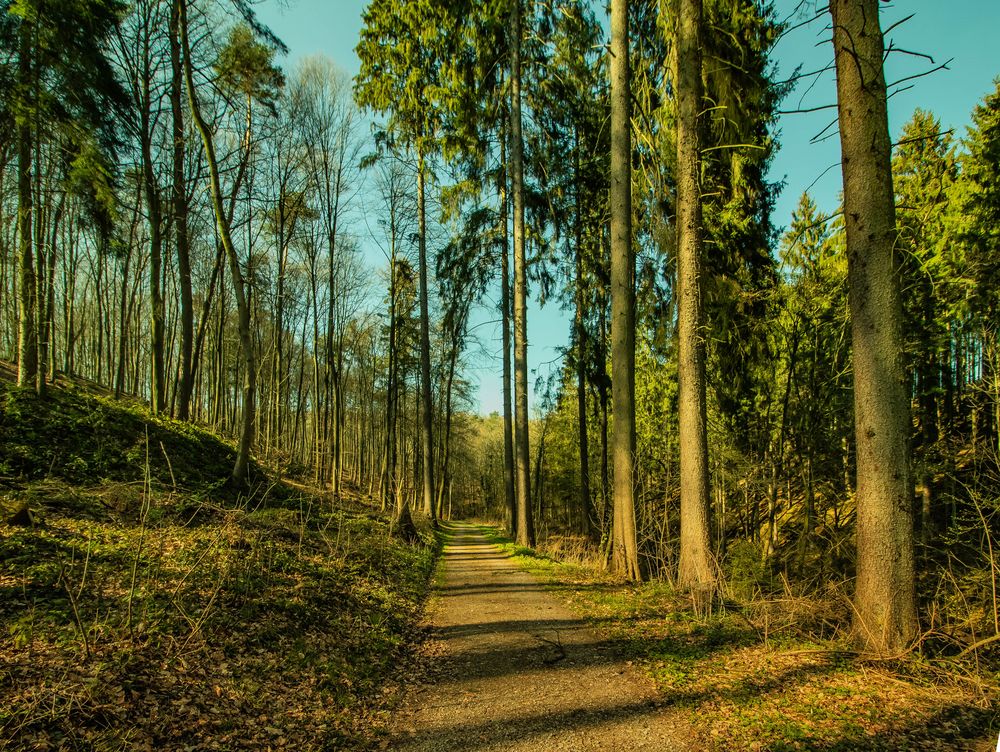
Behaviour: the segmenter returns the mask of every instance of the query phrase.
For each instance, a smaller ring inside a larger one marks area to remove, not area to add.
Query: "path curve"
[[[663,707],[650,679],[631,668],[613,642],[601,637],[533,577],[521,569],[485,537],[478,527],[465,523],[448,523],[442,566],[427,617],[432,636],[427,647],[433,658],[431,681],[414,689],[397,715],[388,748],[408,752],[485,752],[630,751],[667,752],[695,749],[669,708]]]

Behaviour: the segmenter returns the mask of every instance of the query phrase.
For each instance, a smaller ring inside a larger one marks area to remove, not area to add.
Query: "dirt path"
[[[471,525],[452,522],[444,554],[443,573],[430,608],[431,646],[435,659],[433,682],[415,689],[398,716],[389,749],[442,752],[453,750],[484,752],[626,751],[641,750],[664,752],[693,749],[670,710],[661,707],[651,681],[631,668],[610,642],[601,638],[530,575],[522,571]]]

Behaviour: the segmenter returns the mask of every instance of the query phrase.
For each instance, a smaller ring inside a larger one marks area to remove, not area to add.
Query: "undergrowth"
[[[250,488],[239,491],[227,487],[233,448],[203,430],[146,415],[144,409],[69,390],[54,390],[46,401],[0,384],[0,700],[0,748],[44,750],[269,749],[311,750],[369,748],[384,726],[398,689],[438,548],[432,536],[412,547],[389,538],[387,521],[358,499],[332,503],[328,497],[268,480],[267,472],[255,466]]]
[[[782,752],[790,750],[994,750],[1000,730],[1000,677],[966,662],[931,660],[916,653],[891,661],[878,661],[858,655],[836,630],[824,628],[836,600],[793,598],[796,602],[729,599],[709,620],[695,618],[689,600],[662,581],[634,584],[621,582],[581,555],[574,556],[580,563],[563,563],[546,553],[517,546],[493,528],[484,525],[482,531],[525,569],[540,578],[588,620],[614,640],[654,679],[664,704],[679,710],[699,737],[699,745],[707,749]]]

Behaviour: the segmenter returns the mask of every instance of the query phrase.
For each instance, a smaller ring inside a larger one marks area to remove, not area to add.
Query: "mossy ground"
[[[483,527],[497,544],[503,546],[522,567],[539,577],[602,631],[618,641],[653,678],[666,704],[681,711],[704,749],[784,752],[792,750],[866,751],[883,750],[995,750],[1000,729],[1000,677],[962,663],[931,661],[914,654],[894,661],[875,661],[858,655],[835,637],[819,638],[787,621],[767,627],[736,604],[707,620],[694,618],[690,603],[664,583],[625,584],[594,567],[567,564],[515,545],[495,530]]]
[[[407,661],[438,548],[432,537],[413,547],[392,540],[383,516],[355,496],[334,504],[328,496],[275,481],[255,465],[249,488],[236,490],[227,483],[234,449],[202,429],[149,416],[145,410],[69,387],[56,389],[44,400],[0,383],[0,521],[27,504],[35,524],[24,526],[0,522],[0,748],[33,750],[266,749],[311,750],[369,748],[381,734]]]

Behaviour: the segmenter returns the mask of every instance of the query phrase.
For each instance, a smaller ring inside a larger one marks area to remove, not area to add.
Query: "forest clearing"
[[[1000,5],[970,0],[957,11],[927,0],[651,0],[0,0],[0,748],[16,750],[971,750],[996,750],[1000,731],[1000,65],[992,55]]]

